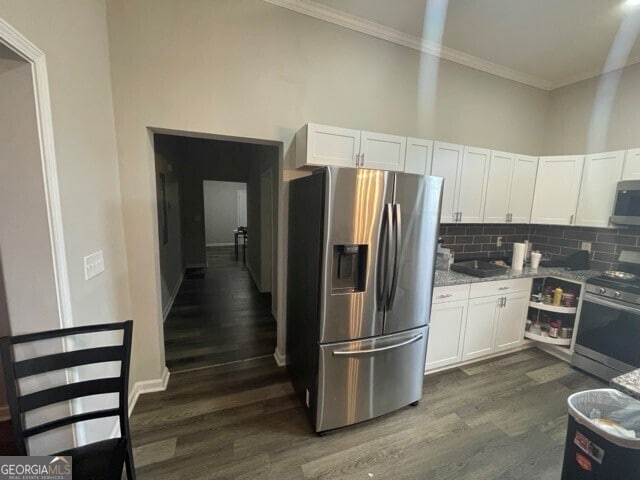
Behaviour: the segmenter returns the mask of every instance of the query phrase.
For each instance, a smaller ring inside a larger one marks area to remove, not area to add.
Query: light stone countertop
[[[636,399],[640,400],[640,369],[638,369],[611,379],[610,386]]]
[[[548,277],[554,277],[581,282],[583,282],[592,277],[601,275],[601,272],[593,270],[570,271],[560,267],[539,267],[537,270],[526,267],[521,271],[516,271],[509,269],[502,275],[481,278],[458,272],[436,270],[434,286],[435,287],[475,283],[523,278]]]

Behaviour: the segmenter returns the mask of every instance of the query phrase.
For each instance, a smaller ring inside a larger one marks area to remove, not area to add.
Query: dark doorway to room
[[[272,311],[275,294],[276,243],[274,237],[277,219],[277,177],[279,152],[277,147],[237,142],[156,134],[154,138],[158,205],[159,244],[166,364],[171,372],[182,371],[241,361],[273,354],[276,344],[276,323]]]

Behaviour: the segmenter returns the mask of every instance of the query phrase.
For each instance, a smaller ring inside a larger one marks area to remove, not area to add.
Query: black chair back
[[[121,437],[129,439],[128,408],[128,389],[132,333],[132,320],[123,322],[70,328],[0,338],[0,351],[6,385],[7,398],[14,428],[16,445],[19,455],[28,455],[27,441],[30,437],[62,427],[89,420],[111,417],[119,417]],[[123,340],[121,345],[90,348],[48,355],[21,360],[16,360],[13,346],[52,339],[62,339],[67,336],[123,330]],[[121,363],[119,376],[77,382],[45,389],[23,395],[19,393],[19,381],[27,377],[85,365],[117,361]],[[119,394],[118,407],[77,414],[29,427],[25,424],[25,415],[33,410],[58,403],[92,395],[114,393]]]

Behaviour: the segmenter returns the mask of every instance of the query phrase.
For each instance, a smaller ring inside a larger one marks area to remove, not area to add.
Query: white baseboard
[[[209,247],[228,246],[232,246],[236,245],[232,242],[224,242],[220,243],[206,243],[206,246]]]
[[[265,291],[262,286],[260,280],[253,270],[248,262],[246,264],[247,269],[249,272],[257,288],[261,293],[265,293]]]
[[[431,370],[424,371],[425,376],[473,364],[481,362],[486,360],[491,359],[514,353],[534,347],[534,342],[526,342],[520,346],[509,350],[503,351],[489,355],[458,363]]]
[[[163,314],[163,321],[165,321],[172,307],[179,290],[183,282],[185,273],[184,270],[180,275],[180,276],[171,294],[167,304],[164,309]]]
[[[279,367],[281,367],[286,366],[287,362],[286,360],[286,356],[281,354],[277,347],[276,348],[273,355],[276,362]]]
[[[3,421],[10,420],[10,414],[9,407],[7,406],[0,406],[0,421]]]
[[[141,394],[156,392],[166,390],[169,381],[170,373],[165,365],[161,378],[157,379],[136,382],[129,393],[128,406],[128,413],[130,417]],[[111,433],[111,438],[120,437],[119,422],[117,419]]]

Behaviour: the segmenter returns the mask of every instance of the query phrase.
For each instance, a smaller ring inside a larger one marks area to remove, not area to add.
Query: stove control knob
[[[606,289],[602,287],[601,287],[599,288],[598,288],[596,293],[602,294],[606,293]]]
[[[613,292],[613,296],[616,298],[617,298],[621,297],[622,293],[618,291],[614,291],[616,292]]]

